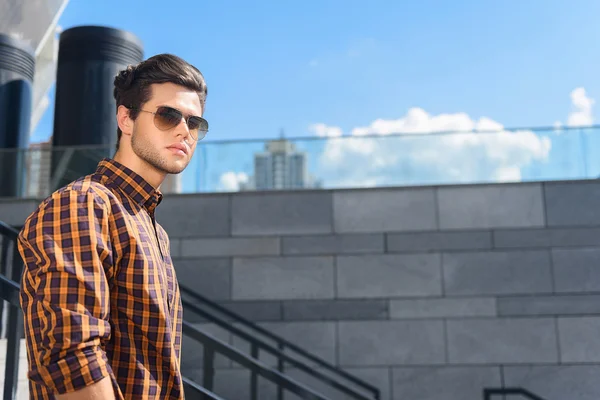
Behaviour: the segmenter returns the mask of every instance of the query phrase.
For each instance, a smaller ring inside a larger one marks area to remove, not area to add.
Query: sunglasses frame
[[[176,112],[180,115],[180,119],[184,119],[190,133],[190,136],[196,141],[203,140],[209,130],[191,129],[189,126],[189,122],[190,118],[197,118],[204,122],[208,128],[208,121],[202,117],[193,115],[186,115],[182,112],[174,107],[168,106],[158,106],[156,111],[150,111],[142,109],[128,108],[131,110],[135,110],[152,114],[154,115],[153,121],[156,128],[162,131],[167,131],[176,127],[180,122],[177,123],[171,127],[164,129],[158,126],[157,118],[160,118],[160,110],[165,109]],[[192,132],[196,132],[195,138]]]

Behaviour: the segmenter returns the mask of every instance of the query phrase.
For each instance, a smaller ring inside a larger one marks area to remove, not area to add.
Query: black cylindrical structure
[[[0,197],[15,197],[22,196],[25,192],[26,150],[29,138],[33,91],[33,80],[35,69],[35,53],[26,43],[11,37],[0,34]]]
[[[143,58],[143,46],[141,41],[131,33],[113,28],[98,26],[80,26],[63,31],[60,37],[57,72],[53,139],[52,144],[56,147],[53,151],[52,164],[52,189],[55,189],[83,175],[93,172],[100,158],[112,156],[117,140],[116,105],[113,97],[114,79],[118,72],[130,65],[139,63]],[[63,146],[88,146],[88,149],[68,150]]]

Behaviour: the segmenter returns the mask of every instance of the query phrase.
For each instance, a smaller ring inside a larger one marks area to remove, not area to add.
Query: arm
[[[101,340],[108,340],[110,336],[110,325],[108,321],[110,302],[108,278],[113,272],[109,233],[108,208],[94,193],[71,190],[56,194],[41,207],[37,215],[27,221],[19,236],[19,250],[26,264],[23,279],[22,294],[26,336],[31,336],[30,362],[31,374],[37,382],[44,385],[59,399],[115,399],[112,384],[113,373],[101,345]]]
[[[92,384],[77,391],[54,396],[56,400],[115,400],[114,390],[110,378],[104,378],[100,381]]]

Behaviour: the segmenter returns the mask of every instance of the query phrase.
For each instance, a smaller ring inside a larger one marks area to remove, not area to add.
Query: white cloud
[[[551,148],[551,140],[526,130],[513,132],[504,130],[503,125],[489,118],[474,120],[465,113],[431,115],[421,108],[411,108],[403,118],[392,120],[377,119],[367,127],[355,127],[349,136],[341,137],[342,130],[338,127],[315,123],[312,130],[320,136],[329,136],[320,160],[320,169],[326,187],[393,185],[416,183],[425,184],[456,182],[499,181],[517,181],[521,179],[522,170],[533,162],[546,160]],[[435,132],[462,132],[458,133],[431,135]],[[392,133],[409,133],[413,135],[397,136]],[[366,135],[378,135],[382,137],[363,137]]]
[[[352,129],[352,135],[358,136],[362,135],[379,134],[408,133],[456,132],[457,131],[497,131],[503,129],[502,125],[488,118],[480,118],[479,121],[473,121],[466,113],[442,114],[435,116],[431,116],[423,109],[414,107],[408,110],[406,116],[396,120],[385,120],[381,119],[375,120],[369,127],[360,127]]]
[[[342,135],[342,130],[338,127],[327,126],[326,124],[320,123],[309,126],[309,130],[315,134],[320,137],[337,137]]]
[[[582,87],[578,87],[572,91],[570,95],[572,104],[574,110],[569,114],[567,124],[569,126],[587,126],[592,125],[594,120],[592,110],[595,103],[595,100],[587,96],[585,89]]]
[[[232,171],[229,171],[222,174],[219,181],[219,191],[227,191],[225,192],[239,191],[242,186],[248,183],[249,179],[248,175],[246,173],[240,172],[237,173]]]

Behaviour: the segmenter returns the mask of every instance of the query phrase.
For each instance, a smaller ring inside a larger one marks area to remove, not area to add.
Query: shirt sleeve
[[[19,250],[25,262],[25,268],[22,283],[22,300],[26,334],[30,336],[30,375],[45,384],[51,392],[58,394],[75,391],[99,381],[106,376],[114,377],[101,343],[110,338],[111,330],[108,319],[110,311],[110,298],[108,278],[113,272],[112,253],[110,243],[108,207],[96,193],[71,190],[55,193],[27,221],[19,236]]]

